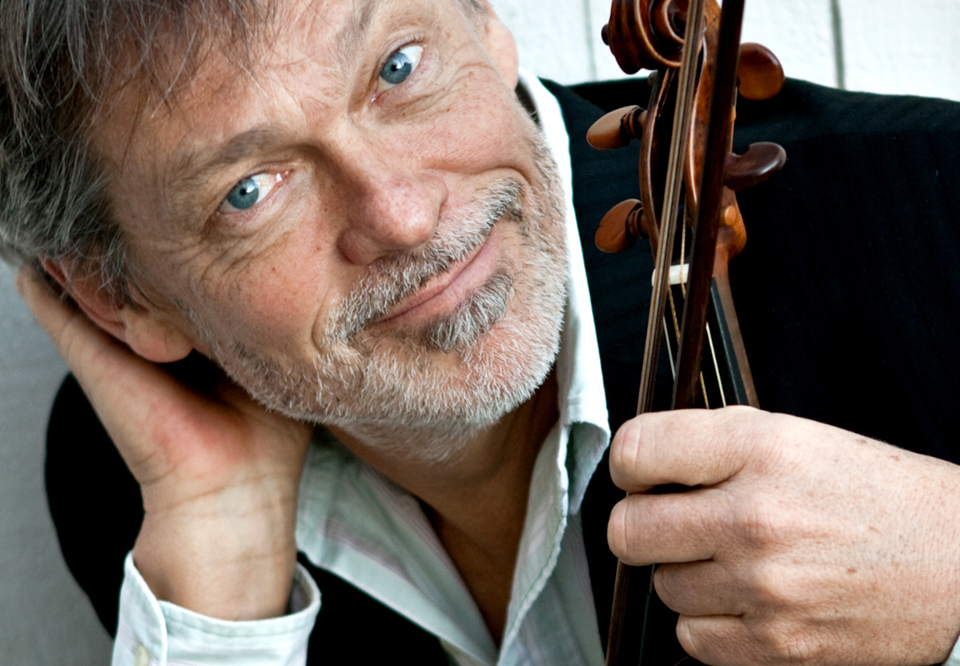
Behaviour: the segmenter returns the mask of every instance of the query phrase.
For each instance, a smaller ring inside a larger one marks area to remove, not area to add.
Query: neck
[[[455,459],[439,462],[420,461],[396,452],[402,448],[370,447],[348,433],[332,428],[334,434],[357,455],[420,499],[439,538],[459,571],[478,606],[495,641],[499,643],[504,627],[518,548],[524,524],[530,481],[536,459],[545,438],[558,419],[556,374],[552,372],[546,381],[530,399],[498,422],[470,436],[470,443],[457,442],[455,447],[459,452]],[[395,433],[396,440],[404,436]]]

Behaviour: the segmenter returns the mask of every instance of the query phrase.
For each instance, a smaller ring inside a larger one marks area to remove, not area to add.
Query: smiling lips
[[[395,311],[377,323],[404,326],[425,322],[452,311],[464,300],[469,293],[486,283],[498,267],[500,238],[499,226],[494,226],[485,240],[468,256],[429,282],[426,286],[400,303]]]

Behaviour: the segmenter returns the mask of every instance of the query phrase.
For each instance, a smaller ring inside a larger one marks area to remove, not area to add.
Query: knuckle
[[[745,578],[746,588],[754,603],[754,607],[764,613],[773,612],[790,606],[794,597],[794,584],[790,572],[779,566],[765,562],[756,565],[751,569]]]
[[[824,654],[824,642],[815,634],[799,631],[791,623],[772,619],[756,627],[753,633],[759,649],[769,662],[787,664],[807,664],[818,663]]]
[[[794,530],[793,526],[797,519],[794,510],[787,506],[775,496],[761,491],[749,491],[736,497],[731,497],[730,513],[733,517],[728,522],[734,538],[756,552],[764,552],[788,541]]]

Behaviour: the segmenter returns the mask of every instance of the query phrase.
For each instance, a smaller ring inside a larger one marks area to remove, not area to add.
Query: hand
[[[299,480],[311,428],[266,411],[225,378],[219,377],[209,396],[176,380],[162,368],[144,360],[91,323],[83,314],[54,297],[31,269],[21,267],[16,285],[29,307],[62,354],[142,489],[145,517],[134,548],[134,563],[157,597],[206,615],[235,620],[283,615],[290,592],[296,557],[294,530]]]
[[[614,508],[607,533],[612,551],[630,565],[662,563],[655,575],[656,591],[667,605],[681,614],[677,629],[679,640],[690,655],[710,665],[793,664],[896,665],[941,663],[948,657],[960,627],[960,468],[822,424],[745,408],[648,414],[624,424],[613,441],[610,461],[614,483],[632,494]],[[682,493],[650,494],[652,487],[677,483],[697,488]]]

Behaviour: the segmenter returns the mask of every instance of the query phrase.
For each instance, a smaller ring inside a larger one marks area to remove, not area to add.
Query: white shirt
[[[466,587],[415,498],[352,455],[329,435],[320,437],[310,448],[301,484],[296,537],[298,546],[316,566],[329,570],[438,637],[452,662],[460,666],[540,664],[599,666],[603,660],[580,521],[580,506],[588,483],[610,439],[597,341],[573,207],[569,140],[558,103],[537,79],[521,72],[521,83],[529,94],[563,182],[568,252],[568,299],[557,367],[559,420],[546,439],[535,463],[503,637],[498,649]],[[299,610],[282,618],[234,623],[205,617],[155,598],[127,555],[113,665],[188,663],[198,665],[305,664],[308,637],[319,611],[322,593],[304,569],[298,567],[294,584],[295,596],[304,599]]]

